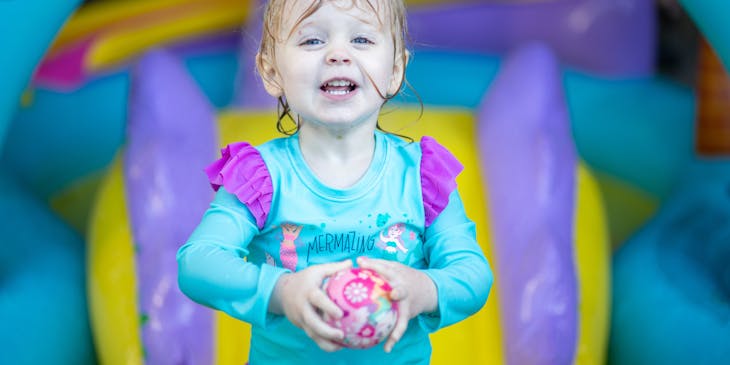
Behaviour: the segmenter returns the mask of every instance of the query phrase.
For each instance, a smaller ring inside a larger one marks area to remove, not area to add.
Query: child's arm
[[[424,240],[424,251],[430,266],[425,272],[433,281],[437,289],[438,302],[436,311],[419,317],[422,326],[431,332],[462,320],[475,313],[485,304],[493,281],[493,274],[481,248],[476,240],[475,224],[466,216],[462,201],[456,189],[449,195],[449,203],[426,230]]]
[[[178,252],[178,280],[181,290],[196,302],[225,312],[235,318],[264,327],[268,315],[284,315],[295,325],[301,328],[325,351],[335,351],[341,347],[334,342],[343,338],[343,332],[325,323],[320,314],[325,313],[335,317],[342,317],[341,311],[320,288],[325,277],[352,266],[351,260],[330,264],[316,265],[295,273],[266,264],[259,266],[244,261],[249,252],[247,246],[258,231],[255,219],[247,208],[233,195],[221,188],[202,220],[187,242]]]
[[[198,303],[223,311],[235,318],[264,327],[267,319],[269,300],[279,277],[289,270],[268,265],[258,266],[247,262],[243,259],[248,255],[247,245],[259,231],[255,219],[246,207],[233,195],[221,188],[202,220],[185,245],[180,248],[177,255],[179,287],[185,294]]]

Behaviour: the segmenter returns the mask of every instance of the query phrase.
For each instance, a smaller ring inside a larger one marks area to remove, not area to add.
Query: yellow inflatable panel
[[[96,203],[92,210],[87,243],[87,286],[93,336],[100,363],[107,365],[131,365],[142,364],[142,348],[139,327],[140,321],[137,303],[137,287],[133,244],[127,211],[120,160],[119,156],[99,188]]]
[[[418,110],[396,110],[384,113],[381,125],[385,130],[407,135],[417,141],[424,135],[431,135],[452,152],[465,167],[457,179],[458,189],[463,199],[466,213],[477,224],[477,238],[495,273],[495,261],[493,252],[490,222],[486,197],[486,183],[482,178],[478,157],[475,119],[471,110],[458,110],[426,109],[422,117],[418,120]],[[432,335],[433,352],[432,357],[432,364],[504,364],[502,333],[499,318],[498,280],[495,281],[486,305],[480,312],[464,321],[441,330]]]
[[[417,140],[423,135],[431,135],[453,152],[466,168],[457,180],[460,193],[464,198],[465,209],[472,220],[476,221],[478,240],[493,266],[492,252],[488,217],[483,185],[477,160],[474,116],[469,110],[429,110],[419,119],[418,110],[408,109],[384,113],[381,124],[388,131],[407,135]],[[495,282],[486,305],[480,312],[466,320],[437,332],[432,337],[433,348],[432,364],[503,364],[502,334],[499,324],[498,301],[498,286]],[[220,136],[221,146],[237,141],[247,141],[255,145],[265,142],[280,135],[275,129],[276,119],[274,111],[251,112],[228,111],[220,115]],[[234,337],[226,341],[234,340],[238,345],[240,338]]]
[[[215,364],[220,365],[244,365],[247,361],[249,352],[250,334],[250,325],[239,320],[235,319],[220,311],[216,311],[215,316]]]
[[[89,52],[86,56],[85,63],[90,70],[100,70],[114,65],[142,52],[155,45],[212,34],[227,29],[234,29],[241,26],[248,15],[249,7],[244,5],[233,7],[222,4],[217,6],[213,4],[203,7],[187,7],[185,11],[179,10],[174,18],[162,18],[158,21],[138,25],[105,33],[97,39]]]
[[[73,14],[56,38],[52,46],[52,53],[58,49],[96,32],[116,26],[131,19],[173,12],[177,9],[185,8],[191,4],[221,4],[227,6],[231,11],[242,8],[251,9],[251,0],[156,0],[152,1],[146,0],[106,0],[85,5]],[[446,3],[442,0],[407,0],[408,5],[416,5],[440,3]]]
[[[222,5],[227,6],[232,9],[236,7],[249,9],[251,0],[157,0],[153,1],[143,0],[115,0],[109,1],[97,2],[82,6],[68,21],[56,38],[51,48],[51,53],[81,39],[108,29],[124,27],[124,23],[135,19],[161,17],[165,17],[189,6],[198,6],[202,4],[207,4],[215,6]]]
[[[574,230],[578,282],[579,286],[578,307],[579,314],[578,343],[576,350],[575,363],[581,365],[605,364],[610,307],[610,264],[611,250],[602,197],[596,180],[581,163],[577,170],[577,183],[578,189],[576,203],[576,214]]]

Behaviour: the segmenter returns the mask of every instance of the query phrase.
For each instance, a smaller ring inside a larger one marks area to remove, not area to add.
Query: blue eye
[[[374,44],[374,42],[373,42],[367,38],[363,37],[357,37],[353,39],[352,42],[356,44]]]
[[[310,45],[319,45],[324,43],[320,40],[315,38],[310,38],[312,39],[307,39],[299,44],[303,46]]]

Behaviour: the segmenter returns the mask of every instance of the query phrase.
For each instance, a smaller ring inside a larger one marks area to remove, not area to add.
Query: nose
[[[329,52],[326,57],[326,64],[331,65],[343,64],[347,65],[351,63],[351,59],[349,55],[344,50],[338,49],[334,49]]]

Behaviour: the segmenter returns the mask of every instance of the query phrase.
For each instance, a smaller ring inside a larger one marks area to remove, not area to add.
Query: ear
[[[263,82],[265,90],[272,96],[276,98],[283,96],[283,89],[281,85],[281,80],[271,57],[260,51],[256,55],[256,65]]]
[[[399,92],[404,80],[405,74],[404,76],[405,70],[410,58],[410,53],[408,50],[404,50],[405,53],[398,52],[394,60],[393,72],[393,76],[390,84],[387,90],[387,95],[394,95]]]

